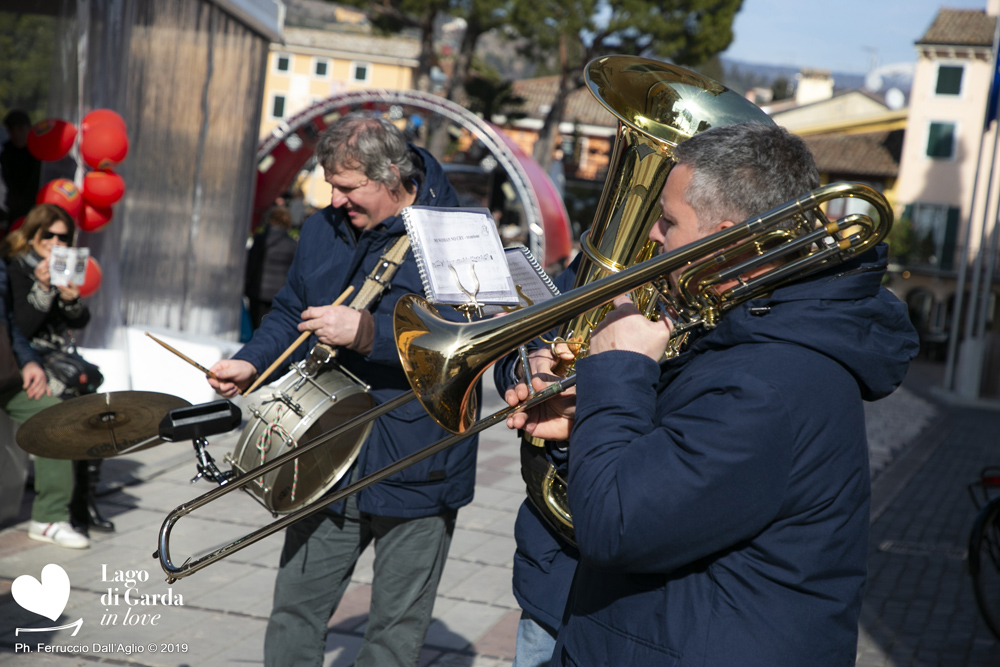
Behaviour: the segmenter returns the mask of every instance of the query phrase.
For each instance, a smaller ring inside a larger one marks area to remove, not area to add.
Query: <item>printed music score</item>
[[[505,249],[504,253],[512,276],[519,299],[518,309],[541,303],[561,293],[527,248],[523,246],[513,246]],[[498,313],[513,310],[510,306],[489,305],[483,308],[484,316],[491,316]]]
[[[496,224],[487,208],[437,208],[413,206],[403,210],[402,214],[425,289],[425,295],[430,302],[457,305],[473,302],[481,304],[498,304],[516,306],[520,301],[504,252]]]

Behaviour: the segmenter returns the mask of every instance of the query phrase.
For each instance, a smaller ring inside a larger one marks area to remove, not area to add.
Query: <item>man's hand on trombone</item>
[[[593,331],[591,337],[589,354],[593,355],[612,350],[630,351],[645,355],[658,363],[663,360],[668,346],[673,328],[669,318],[663,317],[653,321],[644,317],[631,301],[628,295],[620,295],[613,300],[614,309],[610,311]]]
[[[568,440],[575,412],[576,390],[574,386],[559,395],[527,411],[513,413],[507,420],[507,427],[513,429],[523,429],[527,435],[548,440]],[[539,392],[562,377],[556,373],[556,367],[566,362],[571,362],[576,358],[569,344],[562,342],[533,350],[528,356],[531,373],[532,388]],[[527,384],[523,380],[523,374],[519,363],[516,372],[522,381],[506,390],[504,397],[509,406],[513,406],[525,401],[530,395]]]
[[[627,295],[621,295],[614,300],[615,309],[607,314],[599,326],[592,332],[589,351],[591,355],[613,350],[633,351],[645,355],[658,362],[662,360],[670,338],[672,325],[666,317],[654,322],[644,317],[635,307]],[[529,435],[548,440],[568,440],[575,416],[576,386],[529,410],[512,414],[507,420],[508,429],[522,429]],[[574,360],[574,353],[570,344],[560,342],[548,347],[535,349],[529,355],[532,387],[538,392],[561,378],[556,365]],[[518,405],[530,396],[527,383],[521,382],[505,391],[505,399],[509,406]],[[518,377],[524,377],[517,365]]]

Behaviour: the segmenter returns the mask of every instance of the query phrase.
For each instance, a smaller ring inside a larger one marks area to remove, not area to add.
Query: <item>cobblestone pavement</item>
[[[1000,461],[1000,411],[949,406],[935,401],[932,388],[940,386],[941,365],[916,361],[903,388],[884,401],[869,406],[869,437],[875,432],[873,451],[873,505],[869,552],[869,582],[862,613],[857,663],[858,667],[995,667],[1000,664],[1000,645],[979,618],[967,569],[967,539],[977,511],[965,487],[985,465]],[[890,452],[889,465],[878,467],[879,449]],[[896,441],[891,434],[894,429],[905,435]],[[922,421],[915,434],[910,421]],[[919,413],[929,409],[926,420]]]
[[[211,488],[207,483],[188,484],[195,467],[189,444],[175,443],[105,462],[103,505],[118,525],[116,534],[95,536],[90,550],[72,551],[27,540],[25,518],[30,499],[24,501],[20,522],[0,531],[0,664],[31,667],[103,664],[132,665],[261,665],[263,635],[281,540],[273,536],[173,585],[174,603],[134,608],[106,595],[117,585],[122,596],[127,583],[110,581],[118,571],[123,578],[149,577],[133,586],[141,595],[170,595],[158,565],[151,557],[160,525],[169,510]],[[862,618],[857,665],[861,667],[1000,666],[1000,647],[979,620],[966,570],[965,544],[975,511],[964,487],[986,463],[1000,463],[1000,412],[946,406],[928,391],[939,380],[940,365],[916,364],[902,389],[867,409],[873,480],[870,580]],[[511,664],[518,610],[510,589],[514,517],[523,496],[516,440],[500,425],[481,435],[475,502],[460,511],[457,528],[434,609],[434,618],[420,662],[422,667],[497,667]],[[270,519],[256,504],[238,492],[178,522],[171,554],[175,562],[246,532]],[[15,636],[16,628],[49,627],[55,624],[19,608],[8,593],[13,579],[26,573],[37,577],[46,563],[60,563],[68,572],[73,589],[59,624],[84,619],[77,636],[71,630]],[[325,666],[350,666],[363,636],[370,596],[371,552],[363,557],[344,600],[330,624]],[[15,653],[15,642],[75,648],[77,653]],[[217,459],[232,449],[238,433],[212,440]],[[487,389],[485,409],[495,409],[500,401]]]

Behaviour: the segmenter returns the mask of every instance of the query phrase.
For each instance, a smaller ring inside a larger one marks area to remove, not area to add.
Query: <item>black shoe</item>
[[[88,503],[88,528],[91,530],[104,533],[110,533],[115,531],[115,526],[113,522],[104,518],[100,513],[92,496]]]
[[[96,504],[96,493],[102,460],[98,459],[89,461],[74,461],[75,484],[70,506],[71,522],[74,528],[86,535],[92,530],[105,533],[114,532],[115,528],[113,523],[102,516]]]

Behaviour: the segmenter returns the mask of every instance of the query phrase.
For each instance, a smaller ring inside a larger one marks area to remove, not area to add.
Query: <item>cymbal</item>
[[[46,409],[29,419],[18,429],[16,437],[19,446],[30,453],[49,458],[74,460],[112,457],[149,448],[164,442],[159,437],[159,425],[164,416],[172,409],[191,405],[187,400],[167,394],[141,391],[122,391],[87,395],[71,399]]]

